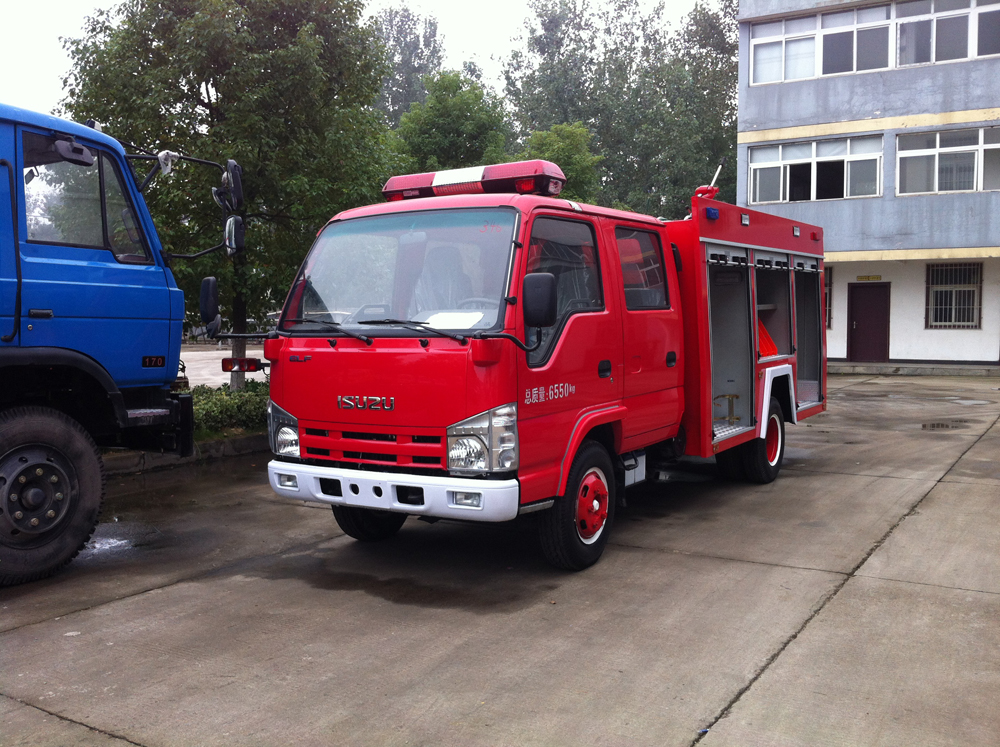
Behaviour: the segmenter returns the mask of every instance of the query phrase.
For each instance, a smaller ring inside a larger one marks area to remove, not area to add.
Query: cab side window
[[[142,238],[119,171],[112,158],[105,153],[92,149],[95,159],[91,166],[70,163],[61,159],[54,147],[55,138],[25,131],[23,135],[23,172],[26,210],[27,240],[31,242],[110,250],[120,262],[151,264],[151,257]]]
[[[604,307],[594,229],[589,222],[551,218],[539,218],[534,221],[528,249],[526,271],[551,273],[556,277],[557,321],[553,327],[543,329],[540,347],[528,356],[529,365],[538,365],[546,361],[568,318],[575,313],[601,311]]]
[[[669,300],[659,238],[654,233],[620,227],[615,232],[622,272],[627,310],[660,309],[669,308]]]

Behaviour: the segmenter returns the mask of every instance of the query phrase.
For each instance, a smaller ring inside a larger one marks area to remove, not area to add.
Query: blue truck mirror
[[[202,281],[199,303],[201,320],[204,324],[209,325],[219,316],[219,295],[217,281],[215,277],[205,277]]]

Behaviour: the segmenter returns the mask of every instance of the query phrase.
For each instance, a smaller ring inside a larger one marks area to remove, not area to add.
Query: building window
[[[926,304],[925,327],[949,329],[962,328],[981,329],[982,263],[960,263],[958,264],[928,264],[926,279]]]
[[[833,267],[824,267],[824,297],[826,320],[826,329],[832,329],[833,325],[832,295],[833,283]]]
[[[851,138],[792,143],[754,147],[749,149],[751,203],[788,202],[878,196],[881,192],[882,135]]]
[[[761,23],[751,25],[751,85],[948,61],[1000,54],[1000,7],[1000,0],[907,0],[902,2]]]
[[[906,134],[897,136],[897,195],[964,191],[987,191],[1000,189],[1000,127]]]

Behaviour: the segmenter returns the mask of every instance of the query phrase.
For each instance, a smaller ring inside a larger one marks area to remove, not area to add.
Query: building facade
[[[740,0],[739,136],[738,143],[738,203],[823,226],[826,255],[829,358],[856,361],[943,361],[1000,362],[1000,0],[912,0],[876,3],[835,0]]]

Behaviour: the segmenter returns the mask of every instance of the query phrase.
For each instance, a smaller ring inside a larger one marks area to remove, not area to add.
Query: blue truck
[[[111,446],[161,449],[187,455],[193,451],[192,395],[171,390],[178,375],[185,305],[170,269],[171,259],[196,257],[224,247],[231,256],[242,248],[242,219],[234,214],[243,207],[240,167],[232,160],[224,166],[167,152],[127,155],[123,145],[91,123],[84,125],[0,104],[0,587],[46,577],[73,560],[93,534],[106,490],[101,448]],[[222,170],[222,187],[213,191],[226,232],[221,245],[189,255],[168,255],[163,251],[142,193],[159,173],[169,172],[176,160],[196,161]]]

